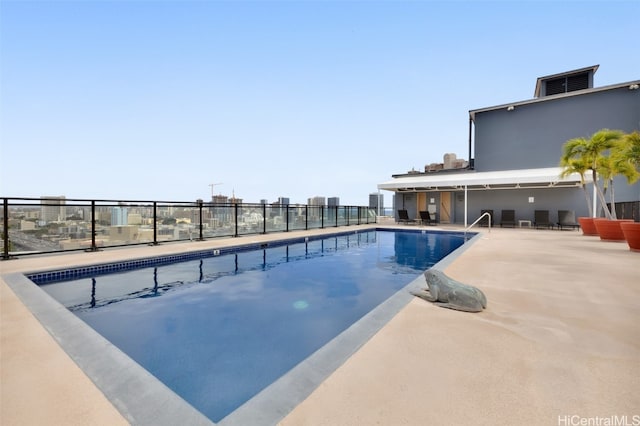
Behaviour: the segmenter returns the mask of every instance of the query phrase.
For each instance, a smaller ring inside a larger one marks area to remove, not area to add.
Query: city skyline
[[[243,198],[247,203],[287,196],[292,204],[304,204],[314,196],[338,197],[342,205],[368,205],[369,195],[393,175],[442,161],[446,152],[468,161],[469,110],[533,98],[533,82],[541,76],[598,64],[595,87],[637,79],[640,65],[635,38],[640,3],[634,1],[536,2],[133,2],[53,2],[3,2],[0,14],[0,196],[37,198],[44,194],[62,194],[72,199],[147,200],[207,200],[214,192]],[[575,31],[573,21],[590,32]],[[391,196],[383,193],[388,208]]]

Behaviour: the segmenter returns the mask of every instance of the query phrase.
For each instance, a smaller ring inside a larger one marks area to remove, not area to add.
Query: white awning
[[[580,186],[580,175],[576,174],[560,178],[562,168],[558,167],[548,168],[512,170],[485,172],[466,171],[454,172],[436,172],[398,177],[378,185],[378,189],[399,192],[457,191],[455,190],[464,190],[466,185],[468,190],[514,189],[525,188],[544,188],[575,187]],[[589,173],[585,177],[586,182],[591,183],[591,177]]]

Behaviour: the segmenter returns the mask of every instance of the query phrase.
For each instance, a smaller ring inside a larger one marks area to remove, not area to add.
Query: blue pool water
[[[232,253],[179,263],[41,285],[43,289],[214,422],[222,419],[416,278],[421,273],[464,243],[466,237],[461,233],[371,231],[285,245],[270,245],[264,249]]]

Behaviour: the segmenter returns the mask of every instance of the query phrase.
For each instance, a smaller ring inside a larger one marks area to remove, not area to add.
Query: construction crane
[[[208,185],[211,187],[211,198],[213,201],[214,193],[214,187],[220,185],[224,184],[222,183],[212,183]]]

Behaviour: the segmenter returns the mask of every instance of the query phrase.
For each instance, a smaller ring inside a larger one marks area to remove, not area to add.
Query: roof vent
[[[599,65],[580,69],[538,78],[534,95],[536,98],[541,97],[565,93],[592,88],[593,86],[593,77]]]

